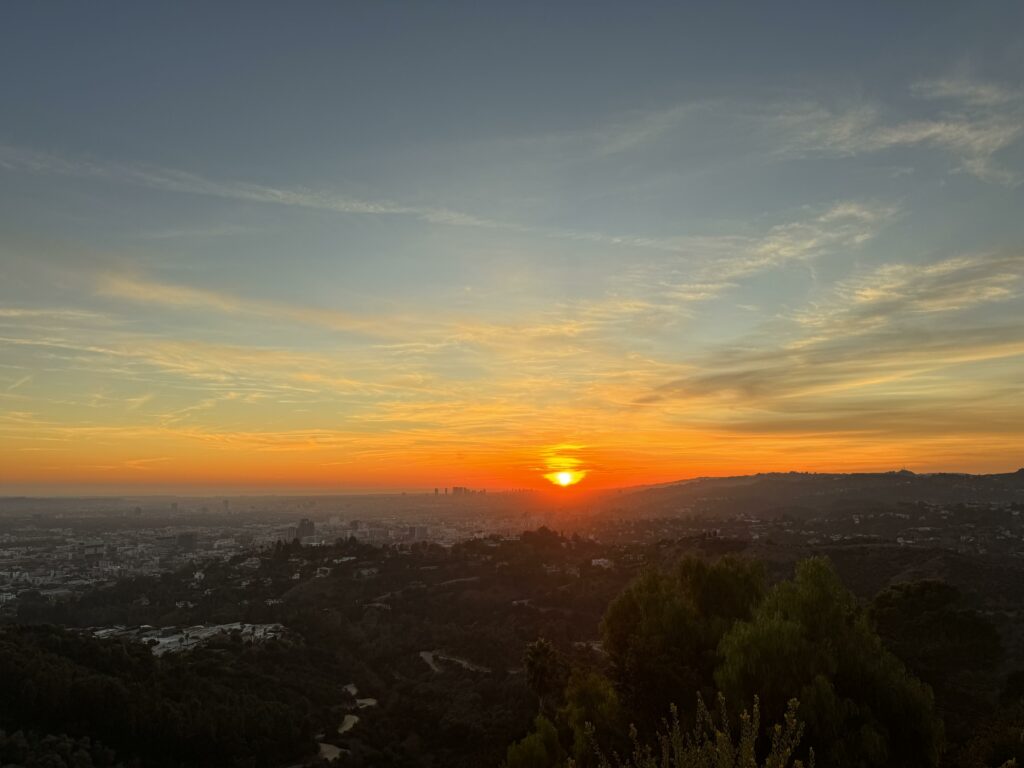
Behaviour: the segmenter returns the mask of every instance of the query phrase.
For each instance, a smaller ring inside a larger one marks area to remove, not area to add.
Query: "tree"
[[[519,741],[509,745],[506,756],[506,768],[554,768],[563,763],[565,756],[559,741],[558,734],[553,724],[542,715],[538,715],[535,721],[534,731]]]
[[[921,580],[891,586],[879,593],[873,602],[872,615],[880,635],[889,647],[917,674],[935,686],[947,675],[965,670],[980,671],[995,668],[1004,654],[999,634],[994,625],[976,611],[965,606],[961,593],[953,586],[937,580]]]
[[[884,647],[853,595],[843,587],[829,560],[815,557],[798,564],[795,579],[777,584],[748,620],[737,622],[721,641],[722,662],[714,677],[729,697],[746,698],[759,694],[766,714],[774,719],[783,716],[789,697],[795,695],[803,702],[808,740],[818,746],[824,765],[889,766],[937,766],[942,744],[942,726],[936,715],[931,690],[908,672],[902,663]]]
[[[577,766],[583,768],[594,764],[596,760],[594,742],[599,735],[598,747],[605,752],[618,750],[626,745],[627,727],[624,714],[615,689],[611,681],[597,672],[574,669],[565,690],[565,705],[560,714],[572,735],[573,742],[572,746],[573,756]]]
[[[760,565],[753,561],[727,556],[713,563],[691,558],[684,559],[674,573],[658,570],[647,571],[627,588],[609,607],[602,623],[604,645],[612,664],[612,673],[629,713],[643,728],[654,729],[671,705],[690,698],[694,692],[714,694],[714,671],[718,661],[717,648],[722,637],[736,620],[748,618],[764,593],[764,576]]]
[[[550,642],[543,637],[528,645],[524,658],[527,680],[530,687],[538,697],[539,706],[542,714],[549,714],[555,708],[555,700],[561,696],[569,673],[567,664]]]
[[[988,619],[966,605],[963,595],[953,586],[934,579],[892,585],[879,593],[873,602],[871,614],[883,642],[913,673],[933,687],[938,707],[946,723],[947,732],[959,740],[970,738],[983,723],[991,720],[994,713],[991,692],[997,688],[996,668],[1003,655],[1002,643],[997,629]]]

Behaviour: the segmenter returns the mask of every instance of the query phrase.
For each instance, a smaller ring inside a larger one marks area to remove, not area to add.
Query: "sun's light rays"
[[[576,471],[562,470],[560,471],[545,474],[544,477],[554,484],[564,488],[579,483],[588,474],[584,471]]]

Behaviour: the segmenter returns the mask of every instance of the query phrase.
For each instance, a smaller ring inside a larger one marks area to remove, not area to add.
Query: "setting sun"
[[[545,475],[545,478],[554,484],[563,487],[573,485],[581,481],[584,477],[586,473],[583,471],[573,471],[564,470],[560,471],[554,472]]]

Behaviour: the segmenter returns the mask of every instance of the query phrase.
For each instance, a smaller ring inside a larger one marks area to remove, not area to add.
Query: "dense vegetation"
[[[152,656],[148,648],[136,643],[108,642],[50,627],[19,627],[0,629],[0,720],[7,728],[100,740],[128,761],[139,757],[145,765],[245,765],[274,766],[298,754],[315,752],[314,733],[331,710],[321,676],[309,674],[308,650],[291,643],[275,642],[245,647],[225,640],[224,647],[211,647],[183,655]],[[89,749],[94,765],[110,765],[113,755]]]
[[[544,766],[663,768],[697,765],[785,766],[808,761],[813,747],[818,766],[993,766],[1024,757],[1024,675],[1017,674],[1010,614],[982,611],[978,597],[935,579],[894,580],[883,575],[877,550],[798,563],[713,554],[677,541],[640,550],[611,549],[541,529],[513,542],[489,538],[444,548],[376,549],[349,542],[313,550],[292,545],[262,554],[257,565],[210,564],[198,587],[191,571],[123,581],[71,604],[26,601],[18,623],[0,629],[0,766],[281,766],[317,763],[317,741],[342,748],[342,765],[427,768],[508,764],[509,768]],[[284,638],[251,646],[229,636],[187,653],[155,657],[142,645],[37,623],[95,626],[112,622],[185,625],[214,621],[279,621],[289,628]],[[873,600],[855,596],[844,586],[880,580],[886,584]],[[357,711],[348,683],[379,705]],[[338,723],[358,711],[359,724],[342,735]],[[614,557],[615,568],[595,566],[593,559]],[[313,575],[326,562],[333,570],[325,579]],[[772,738],[786,738],[772,755]]]
[[[600,754],[633,752],[632,766],[734,764],[734,756],[698,759],[703,752],[716,749],[703,705],[680,712],[671,725],[658,728],[671,708],[716,695],[737,702],[755,700],[768,723],[793,723],[793,702],[800,701],[801,745],[792,744],[785,756],[765,754],[769,765],[783,765],[790,756],[809,761],[812,746],[821,766],[938,766],[945,755],[948,764],[991,764],[1020,755],[1019,709],[986,739],[975,735],[968,744],[946,741],[942,715],[971,717],[976,726],[990,711],[975,697],[961,699],[979,669],[991,669],[999,657],[999,634],[977,613],[961,606],[955,590],[931,583],[903,584],[882,592],[869,611],[841,583],[832,564],[820,557],[799,562],[793,577],[768,588],[759,563],[726,556],[713,563],[687,557],[672,570],[651,569],[634,581],[609,607],[602,624],[607,661],[603,669],[572,669],[545,640],[527,650],[527,668],[541,707],[532,733],[508,748],[507,768],[549,768],[565,764],[568,756],[581,766],[604,764]],[[748,719],[739,727],[747,740],[727,748],[756,758]],[[645,749],[625,743],[623,735],[629,724],[635,725]],[[914,673],[936,680],[944,697],[937,708],[932,688]],[[774,747],[766,734],[756,744],[765,753]],[[691,727],[697,728],[684,744],[678,740]],[[1017,727],[1017,746],[1006,737]],[[875,631],[877,620],[889,644]],[[725,714],[718,732],[728,728]],[[893,651],[904,651],[906,664]],[[559,693],[559,680],[569,681]]]

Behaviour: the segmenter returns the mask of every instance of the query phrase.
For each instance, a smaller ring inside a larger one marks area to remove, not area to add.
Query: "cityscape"
[[[305,554],[290,581],[327,577],[343,561],[331,555],[338,544],[350,542],[398,554],[426,544],[448,550],[462,541],[517,541],[522,531],[548,526],[562,527],[612,548],[602,560],[609,567],[627,553],[659,541],[703,538],[747,548],[812,551],[816,548],[885,546],[1024,560],[1024,470],[1019,470],[1016,487],[994,495],[1007,500],[986,499],[986,489],[971,489],[952,504],[921,500],[885,504],[858,497],[856,511],[817,510],[817,514],[791,514],[777,507],[764,514],[705,512],[703,497],[622,516],[608,513],[644,500],[645,489],[593,499],[584,508],[552,510],[528,493],[494,494],[469,506],[439,499],[440,493],[374,497],[61,499],[0,499],[0,610],[12,617],[26,597],[59,604],[114,585],[120,580],[191,571],[193,590],[209,598],[218,587],[204,583],[204,570],[209,566],[229,567],[231,587],[248,587],[261,561],[283,545],[297,545]],[[913,474],[889,473],[893,483]],[[452,496],[471,495],[466,489],[456,487]],[[366,570],[356,570],[353,578],[368,578]],[[177,608],[196,607],[190,599]],[[296,519],[296,509],[307,515]]]

